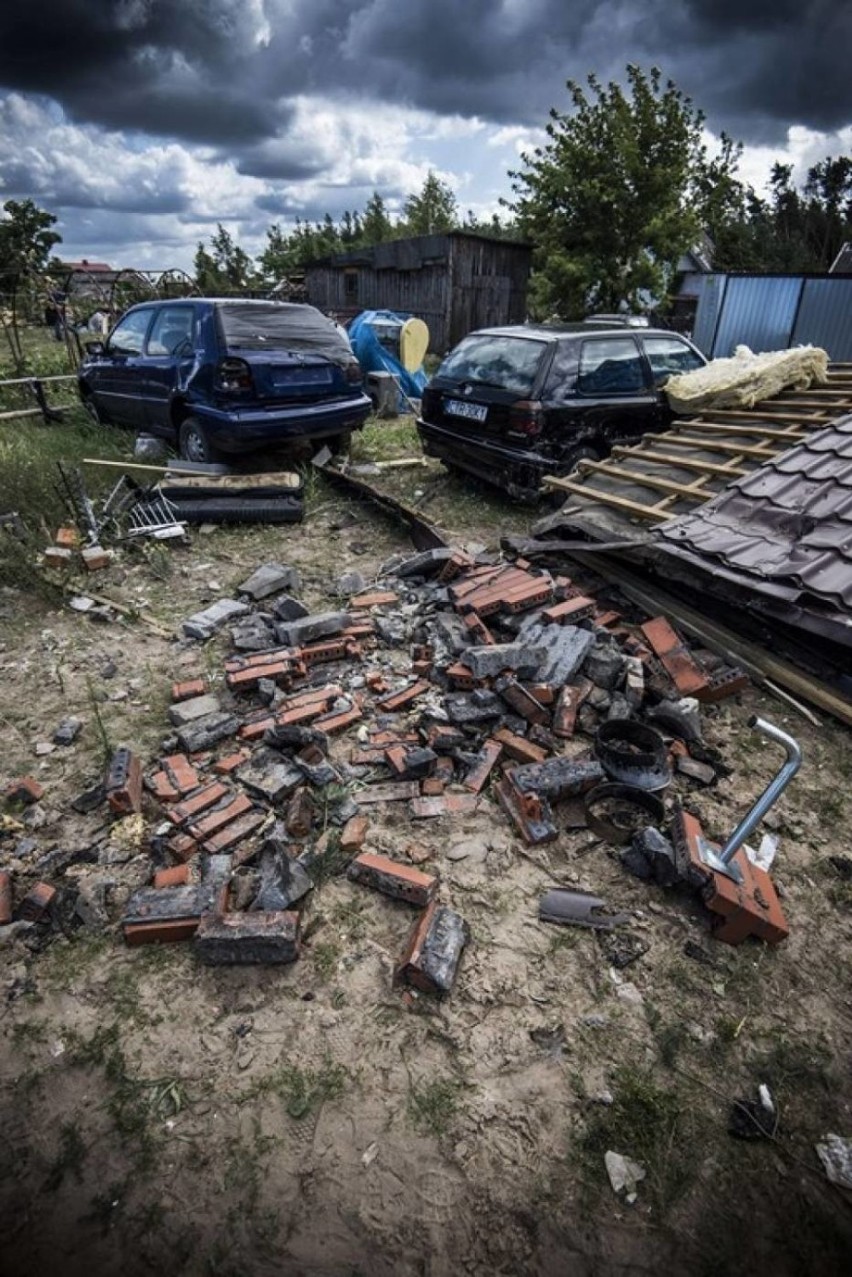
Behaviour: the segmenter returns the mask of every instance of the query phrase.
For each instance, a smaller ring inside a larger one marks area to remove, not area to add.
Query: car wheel
[[[329,448],[332,455],[339,455],[343,453],[348,453],[351,445],[351,432],[346,431],[331,437],[323,441]]]
[[[93,422],[99,426],[103,426],[109,424],[108,419],[96,402],[93,396],[90,394],[85,396],[83,403],[84,408]]]
[[[209,463],[218,460],[220,453],[211,445],[206,431],[202,424],[194,417],[186,417],[180,426],[179,437],[180,456],[187,461],[198,463]]]

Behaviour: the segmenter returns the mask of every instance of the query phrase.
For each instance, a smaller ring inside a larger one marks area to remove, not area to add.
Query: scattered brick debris
[[[300,956],[300,915],[292,911],[254,911],[216,914],[210,913],[202,917],[195,932],[194,949],[199,959],[207,965],[285,964],[293,962]]]
[[[139,812],[141,807],[143,777],[140,759],[126,747],[120,747],[114,753],[107,769],[105,780],[105,790],[109,807],[117,815],[127,815]]]
[[[350,863],[347,873],[350,880],[364,884],[392,897],[423,907],[430,902],[438,886],[438,879],[409,866],[372,852],[363,852]]]
[[[3,795],[9,801],[30,805],[39,802],[44,795],[45,791],[41,783],[31,776],[17,777],[7,785]]]
[[[455,980],[462,952],[470,939],[469,929],[463,918],[451,908],[432,902],[414,925],[405,950],[396,971],[396,980],[424,992],[443,997],[449,993]]]

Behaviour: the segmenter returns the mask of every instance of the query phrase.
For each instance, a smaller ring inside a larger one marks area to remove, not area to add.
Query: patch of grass
[[[422,450],[413,417],[403,416],[396,418],[378,418],[372,415],[368,420],[363,430],[353,435],[352,452],[353,460],[364,461],[383,461],[401,457],[422,456]]]
[[[599,1179],[605,1176],[604,1155],[609,1149],[623,1154],[645,1167],[647,1176],[640,1189],[640,1195],[648,1196],[661,1214],[669,1210],[686,1189],[699,1168],[702,1155],[693,1138],[691,1111],[687,1102],[673,1092],[661,1088],[656,1070],[625,1066],[616,1070],[613,1087],[614,1104],[592,1114],[579,1144]]]
[[[71,1173],[78,1183],[82,1181],[82,1169],[87,1153],[87,1148],[78,1128],[73,1122],[67,1122],[62,1125],[60,1132],[60,1148],[50,1168],[44,1186],[44,1191],[53,1192],[58,1190],[66,1176]]]
[[[328,1100],[337,1099],[344,1093],[349,1076],[348,1070],[327,1057],[321,1066],[316,1069],[303,1068],[293,1065],[285,1064],[254,1083],[240,1096],[240,1102],[268,1095],[276,1095],[283,1101],[288,1115],[295,1120],[301,1120]]]
[[[415,1128],[420,1132],[440,1136],[446,1133],[459,1111],[460,1082],[451,1078],[440,1078],[417,1085],[413,1083],[409,1092],[407,1106],[409,1116]]]
[[[29,1043],[44,1043],[47,1039],[47,1028],[42,1022],[34,1021],[21,1021],[13,1024],[11,1033],[12,1041],[15,1046],[20,1048]]]
[[[314,967],[320,980],[325,984],[335,972],[340,954],[339,948],[333,941],[318,942],[310,947],[313,957]]]
[[[333,921],[354,940],[362,938],[366,932],[367,928],[366,910],[367,906],[366,900],[359,896],[354,899],[340,902],[334,910]]]

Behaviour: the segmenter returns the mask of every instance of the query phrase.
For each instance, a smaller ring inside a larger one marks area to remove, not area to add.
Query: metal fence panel
[[[728,278],[723,307],[712,348],[712,357],[726,357],[731,355],[737,345],[747,345],[754,353],[786,349],[789,344],[803,283],[802,277],[732,276]]]
[[[714,335],[719,314],[723,301],[728,277],[723,274],[707,274],[702,280],[692,338],[696,346],[709,358],[711,354]]]
[[[832,361],[852,361],[852,277],[833,278],[805,280],[803,293],[790,344],[796,345],[809,343],[824,348]]]

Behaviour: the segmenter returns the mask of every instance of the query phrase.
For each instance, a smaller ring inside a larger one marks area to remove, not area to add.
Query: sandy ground
[[[473,935],[450,999],[408,1009],[390,980],[413,918],[409,908],[335,877],[312,893],[302,960],[286,969],[204,969],[187,946],[126,950],[117,928],[120,900],[150,872],[144,847],[116,866],[75,861],[65,879],[109,880],[111,921],[31,948],[16,939],[0,950],[0,1272],[7,1277],[85,1273],[402,1275],[680,1273],[841,1273],[852,1255],[852,1196],[826,1182],[813,1143],[828,1131],[851,1136],[850,1091],[852,889],[827,858],[850,853],[852,750],[848,733],[827,720],[817,729],[777,702],[751,691],[704,712],[705,734],[734,770],[733,777],[704,792],[681,777],[675,789],[713,834],[722,836],[778,767],[778,752],[749,733],[746,718],[756,711],[798,735],[806,766],[770,818],[781,845],[776,870],[792,935],[781,947],[718,945],[693,899],[636,881],[587,831],[565,831],[547,848],[528,849],[490,800],[477,814],[416,827],[392,805],[375,817],[368,846],[402,858],[412,845],[442,877],[441,896],[466,916]],[[0,719],[5,737],[1,779],[29,771],[47,786],[32,829],[0,843],[5,859],[20,837],[33,837],[41,854],[56,848],[83,853],[103,836],[104,815],[73,814],[68,802],[98,776],[104,743],[128,743],[151,760],[164,733],[170,681],[196,671],[219,678],[226,640],[189,648],[159,638],[138,621],[102,626],[18,592],[0,596]],[[321,492],[301,528],[196,535],[193,546],[123,561],[97,580],[103,593],[145,607],[168,627],[232,588],[256,564],[274,558],[301,568],[307,604],[328,608],[331,583],[346,568],[369,576],[407,540],[389,523]],[[637,961],[617,971],[606,938],[537,922],[537,898],[555,882],[591,888],[632,917],[627,932],[649,947]],[[753,1097],[760,1082],[769,1084],[781,1115],[775,1140],[737,1141],[726,1132],[731,1100]],[[607,1149],[626,1154],[647,1171],[632,1206],[614,1195],[603,1168]],[[85,721],[78,743],[37,758],[34,751],[71,712]],[[476,540],[495,545],[508,520],[503,508],[475,524]],[[507,523],[521,530],[529,518],[516,512]],[[706,962],[683,952],[690,941]]]

